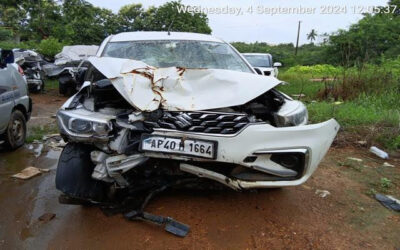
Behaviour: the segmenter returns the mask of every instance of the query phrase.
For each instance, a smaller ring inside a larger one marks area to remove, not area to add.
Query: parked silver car
[[[19,66],[14,63],[14,56],[12,50],[0,50],[1,57],[0,58],[0,142],[5,143],[7,148],[14,149],[23,145],[26,137],[26,122],[29,120],[32,108],[32,102],[28,95],[27,84],[22,71]]]

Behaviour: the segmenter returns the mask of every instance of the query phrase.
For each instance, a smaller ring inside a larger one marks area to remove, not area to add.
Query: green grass
[[[292,73],[284,72],[278,77],[290,84],[277,87],[283,92],[290,95],[297,94],[303,94],[306,96],[299,99],[308,106],[310,122],[313,123],[321,122],[334,117],[340,124],[343,130],[354,133],[365,137],[367,132],[373,130],[374,134],[368,135],[374,143],[376,142],[384,146],[385,148],[395,150],[400,148],[400,78],[396,74],[384,75],[385,69],[377,73],[376,68],[368,69],[359,76],[354,71],[348,75],[345,87],[341,80],[330,82],[316,82],[310,81],[310,73]],[[322,95],[327,88],[330,92],[326,96]]]
[[[27,143],[31,143],[36,140],[42,140],[43,136],[51,134],[58,133],[58,129],[57,126],[53,125],[48,125],[44,126],[40,126],[29,128],[28,127],[28,132],[26,140]]]
[[[52,89],[58,89],[59,85],[58,80],[54,79],[46,79],[45,82],[45,89],[51,90]]]

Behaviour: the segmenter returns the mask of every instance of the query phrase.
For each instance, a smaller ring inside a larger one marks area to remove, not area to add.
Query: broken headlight
[[[276,125],[279,127],[283,127],[294,126],[303,125],[307,124],[308,120],[308,112],[305,105],[302,102],[294,100],[289,100],[291,101],[286,101],[281,107],[279,111],[274,115]]]
[[[94,119],[96,118],[90,120],[86,118],[72,112],[64,111],[59,111],[57,114],[58,122],[60,129],[68,135],[78,137],[107,137],[109,133],[112,129],[112,125],[106,120],[98,119],[100,118]]]

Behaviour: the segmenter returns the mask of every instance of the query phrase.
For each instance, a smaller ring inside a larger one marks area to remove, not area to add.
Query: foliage
[[[43,40],[38,44],[37,48],[38,52],[42,54],[47,57],[51,58],[61,51],[64,45],[64,44],[61,43],[55,38],[50,37],[50,38]]]
[[[310,40],[311,43],[315,40],[317,36],[317,31],[316,33],[315,29],[312,29],[310,33],[308,34],[307,35],[307,40]]]
[[[286,85],[279,86],[279,90],[290,95],[306,94],[301,98],[307,105],[311,122],[321,122],[331,118],[337,119],[344,131],[351,131],[354,135],[358,135],[369,138],[373,142],[378,143],[389,149],[400,149],[400,112],[398,108],[400,105],[400,74],[399,67],[393,67],[400,64],[400,59],[395,60],[384,60],[381,65],[366,64],[361,70],[356,67],[345,69],[338,67],[332,67],[340,72],[335,81],[325,81],[317,82],[309,80],[312,75],[316,75],[316,71],[307,71],[297,70],[301,67],[290,68],[280,74],[280,79],[290,83]],[[325,67],[330,68],[333,66],[326,66]],[[311,67],[307,69],[312,69],[315,67]]]
[[[210,34],[211,30],[208,24],[208,17],[203,13],[193,13],[178,11],[179,8],[184,7],[180,2],[172,1],[164,4],[157,8],[151,7],[146,11],[143,9],[141,4],[133,4],[124,6],[119,10],[119,15],[122,20],[123,31],[141,30],[146,31],[171,31],[192,32]]]
[[[362,65],[366,62],[370,62],[379,63],[379,59],[383,55],[387,58],[396,58],[400,53],[400,45],[399,41],[400,27],[400,15],[389,13],[380,13],[375,15],[367,14],[357,23],[350,26],[349,30],[340,30],[330,36],[329,46],[327,46],[327,55],[333,58],[335,63],[345,66],[350,66],[354,65],[358,66]],[[397,9],[399,9],[400,5],[398,0],[393,0],[388,3],[397,5]]]
[[[8,41],[12,40],[13,36],[13,34],[12,30],[3,28],[0,27],[0,41]]]
[[[332,65],[326,64],[316,64],[318,65],[308,66],[303,66],[297,65],[293,67],[292,67],[285,72],[288,74],[297,74],[308,75],[312,77],[334,77],[341,73],[344,70],[340,67],[336,67]]]
[[[63,43],[70,44],[98,44],[106,37],[113,34],[125,31],[150,30],[161,31],[170,29],[172,31],[183,31],[203,33],[211,34],[211,30],[208,24],[208,20],[206,15],[199,13],[178,12],[178,7],[183,6],[180,2],[168,2],[158,7],[150,7],[146,10],[139,4],[133,4],[122,7],[117,15],[110,10],[93,6],[92,4],[84,0],[64,0],[59,4],[60,1],[52,0],[22,0],[18,1],[14,0],[3,0],[0,4],[0,23],[12,32],[15,41],[24,40],[33,40],[37,42],[52,37]],[[0,41],[2,36],[0,31]]]
[[[243,53],[270,53],[273,57],[274,61],[282,62],[284,67],[288,67],[296,65],[306,65],[323,64],[330,61],[325,59],[324,55],[326,50],[324,46],[312,44],[305,44],[299,47],[297,56],[294,55],[295,48],[293,44],[291,43],[286,44],[270,45],[264,42],[247,43],[239,42],[235,42],[231,44],[240,52]]]

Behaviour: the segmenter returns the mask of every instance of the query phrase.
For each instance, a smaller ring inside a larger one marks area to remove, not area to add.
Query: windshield
[[[216,42],[181,40],[158,40],[156,41],[138,41],[116,42],[111,42],[107,44],[103,52],[102,56],[107,57],[126,58],[145,62],[149,65],[157,67],[173,67],[196,68],[223,69],[253,73],[247,65],[242,59],[228,44]]]
[[[268,55],[244,55],[244,56],[253,67],[272,67],[270,59]]]

